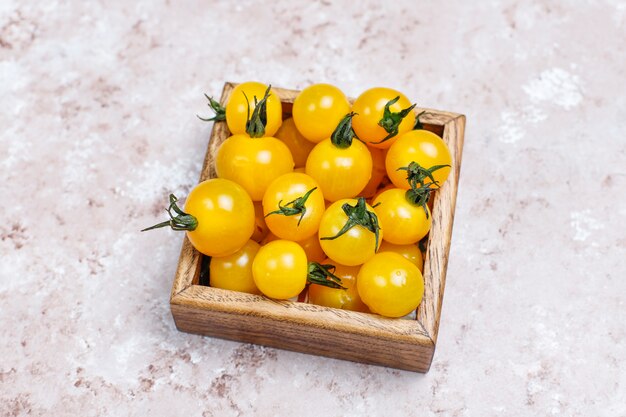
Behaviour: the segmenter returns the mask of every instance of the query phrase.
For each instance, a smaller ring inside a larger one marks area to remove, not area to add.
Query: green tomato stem
[[[269,85],[264,94],[263,98],[257,101],[257,96],[253,97],[255,105],[252,115],[250,115],[249,100],[244,91],[243,93],[248,104],[247,111],[246,131],[251,138],[257,138],[265,136],[265,128],[267,124],[267,100],[270,94],[271,85]]]
[[[193,231],[197,228],[198,222],[194,216],[186,213],[177,206],[176,202],[178,201],[177,197],[170,193],[169,197],[170,205],[166,210],[171,219],[141,230],[142,232],[168,226],[175,230]],[[176,216],[172,215],[172,211],[176,212]]]
[[[322,264],[312,261],[308,263],[308,271],[307,282],[310,284],[315,284],[325,286],[336,289],[346,289],[342,284],[341,278],[333,274],[336,268],[333,264]]]
[[[198,115],[196,116],[201,120],[206,122],[215,121],[223,121],[226,119],[225,108],[218,102],[211,97],[206,94],[204,94],[208,101],[208,107],[216,114],[212,117],[208,118],[203,118]]]
[[[342,209],[348,218],[348,219],[342,228],[335,236],[329,237],[321,237],[320,240],[333,240],[341,236],[346,233],[352,228],[356,226],[361,226],[375,234],[375,246],[374,251],[378,250],[379,240],[379,234],[380,228],[377,216],[374,212],[367,210],[366,202],[364,197],[358,197],[357,203],[353,206],[348,203],[342,204]]]
[[[357,137],[352,127],[352,118],[357,114],[353,112],[350,112],[343,117],[336,128],[333,132],[331,136],[331,141],[337,148],[344,149],[350,147],[354,138]]]
[[[426,112],[425,110],[416,115],[415,123],[413,129],[411,130],[423,130],[424,128],[424,124],[421,122],[420,117],[427,113]]]
[[[400,96],[398,96],[388,102],[385,106],[383,116],[378,123],[388,134],[385,138],[377,142],[372,142],[375,144],[380,144],[396,136],[399,132],[399,127],[403,119],[412,111],[416,104],[414,104],[396,113],[390,111],[390,106],[394,104],[399,100]]]
[[[297,226],[299,226],[306,212],[306,208],[305,204],[312,192],[318,188],[316,186],[308,191],[302,196],[295,199],[289,202],[284,205],[281,205],[282,199],[278,204],[279,209],[269,213],[264,217],[268,218],[267,217],[273,214],[277,214],[287,216],[291,216],[300,214],[300,217],[298,221]]]

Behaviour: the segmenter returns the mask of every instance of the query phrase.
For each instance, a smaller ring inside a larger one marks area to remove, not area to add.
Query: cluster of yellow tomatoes
[[[375,313],[390,317],[401,317],[416,309],[423,297],[422,256],[418,242],[427,235],[432,221],[428,204],[429,196],[446,180],[451,168],[450,152],[440,137],[420,128],[419,118],[409,100],[400,92],[387,88],[373,88],[364,92],[351,104],[341,90],[329,84],[313,84],[299,93],[293,104],[292,117],[284,120],[282,102],[269,86],[255,82],[247,82],[234,87],[225,108],[207,96],[216,116],[206,120],[225,121],[232,135],[220,145],[214,160],[217,177],[198,184],[187,197],[184,211],[177,206],[175,196],[170,195],[169,220],[149,228],[169,226],[176,230],[184,230],[196,250],[210,257],[210,286],[263,295],[276,299],[289,299],[300,295],[308,288],[308,302],[326,306]]]

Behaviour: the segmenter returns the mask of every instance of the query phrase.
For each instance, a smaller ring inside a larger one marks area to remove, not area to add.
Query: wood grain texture
[[[435,348],[441,311],[461,160],[465,117],[459,114],[431,109],[418,109],[428,111],[421,118],[427,129],[443,137],[452,152],[453,168],[449,179],[435,196],[432,209],[433,225],[430,234],[424,268],[425,288],[424,298],[418,309],[415,320],[386,318],[375,315],[335,309],[289,301],[278,301],[259,296],[197,285],[202,257],[185,237],[171,294],[171,311],[178,329],[187,332],[264,345],[296,351],[420,372],[428,372]],[[214,160],[219,146],[230,135],[225,122],[214,124],[199,181],[215,177]],[[273,88],[283,103],[283,112],[289,116],[298,91]],[[225,83],[220,103],[226,103],[236,84]]]

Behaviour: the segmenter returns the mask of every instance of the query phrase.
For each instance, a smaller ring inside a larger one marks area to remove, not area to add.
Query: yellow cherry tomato
[[[406,190],[395,188],[384,192],[374,199],[373,206],[380,222],[384,227],[384,239],[389,242],[399,245],[403,245],[414,244],[424,237],[430,229],[432,221],[432,217],[429,209],[413,203],[408,200],[406,196]]]
[[[323,261],[326,257],[320,245],[317,233],[308,238],[301,240],[297,242],[304,250],[306,254],[308,261],[319,262]]]
[[[356,285],[357,275],[361,266],[348,266],[336,264],[333,274],[341,278],[341,285],[347,289],[337,289],[315,284],[309,285],[308,290],[309,303],[333,308],[364,312],[369,312],[368,308],[361,300]],[[333,264],[332,260],[327,259],[320,263],[325,264]]]
[[[307,140],[296,128],[293,118],[290,118],[285,120],[275,136],[286,144],[292,154],[296,168],[303,167],[305,166],[308,155],[315,145],[315,144]]]
[[[446,144],[440,137],[433,133],[425,130],[413,130],[401,136],[397,140],[388,151],[386,157],[386,165],[387,175],[396,187],[406,189],[410,188],[407,178],[407,170],[398,170],[404,167],[408,167],[411,162],[416,162],[420,166],[427,169],[440,165],[451,165],[451,154]],[[435,170],[432,174],[440,187],[450,174],[450,166]],[[432,182],[427,177],[423,184],[428,184]]]
[[[301,246],[294,242],[285,240],[275,240],[261,247],[256,256],[253,262],[252,268],[254,281],[257,287],[262,293],[268,297],[276,299],[288,299],[297,296],[305,287],[307,281],[308,267],[306,255]]]
[[[372,312],[388,317],[402,317],[414,311],[421,302],[424,292],[424,284],[423,277],[417,266],[397,253],[383,252],[375,255],[361,267],[357,277],[357,284],[358,292],[362,300]]]
[[[252,115],[255,107],[255,96],[258,102],[263,98],[268,86],[258,82],[245,82],[238,85],[232,90],[225,109],[226,121],[231,134],[246,134],[246,124],[249,115]],[[282,104],[277,94],[271,90],[266,103],[267,121],[265,128],[265,136],[273,136],[278,130],[282,122]]]
[[[263,208],[267,227],[279,238],[297,241],[305,239],[317,233],[320,220],[325,210],[325,203],[322,191],[317,183],[309,175],[298,173],[288,173],[277,178],[268,187],[263,198]]]
[[[250,198],[243,188],[234,182],[224,179],[214,178],[200,183],[192,189],[186,200],[184,211],[197,219],[197,226],[195,230],[186,232],[191,243],[198,251],[208,256],[227,256],[239,250],[252,236],[254,229],[254,207]]]
[[[225,140],[218,149],[216,159],[216,172],[218,177],[231,180],[241,185],[248,193],[253,201],[260,201],[270,183],[281,175],[292,172],[294,165],[293,159],[287,146],[278,139],[271,137],[251,138],[246,135],[234,135]]]
[[[380,246],[378,253],[387,252],[392,252],[397,253],[401,255],[405,258],[413,263],[419,268],[420,272],[424,271],[423,270],[423,257],[422,253],[419,248],[416,244],[403,245],[399,245],[393,244],[384,240]]]
[[[340,148],[333,144],[331,139],[326,139],[316,145],[309,155],[306,165],[306,173],[317,181],[321,188],[325,198],[332,202],[342,199],[357,196],[367,184],[372,174],[372,158],[366,146],[357,140],[353,141],[351,145],[345,148]]]
[[[352,111],[358,114],[353,118],[353,128],[357,136],[364,141],[370,146],[377,148],[386,149],[390,147],[397,137],[405,132],[410,131],[414,127],[416,115],[412,109],[407,112],[406,116],[398,120],[399,124],[394,126],[390,118],[385,118],[385,106],[397,97],[399,97],[398,101],[389,106],[389,112],[396,114],[402,112],[403,110],[411,108],[412,104],[406,96],[395,90],[388,88],[377,87],[365,91],[357,98],[353,104]],[[382,127],[380,123],[388,125],[389,131]],[[383,140],[391,135],[389,139]]]
[[[263,212],[262,202],[254,202],[255,216],[255,227],[254,232],[251,238],[255,242],[259,243],[263,241],[269,232],[269,228],[267,226]]]
[[[361,203],[366,211],[366,215],[376,217],[374,209],[365,203],[365,199],[344,199],[335,202],[328,207],[321,220],[319,232],[320,244],[326,255],[336,263],[349,266],[360,265],[373,256],[376,252],[383,236],[384,224],[377,219],[377,224],[380,228],[378,232],[378,246],[376,242],[376,234],[371,230],[358,224],[353,226],[346,232],[335,238],[331,239],[339,234],[349,221],[349,219],[344,210],[344,204],[349,205],[354,213]]]
[[[383,180],[386,174],[385,161],[385,151],[380,149],[373,148],[369,148],[372,158],[373,164],[372,169],[372,173],[369,181],[365,187],[361,192],[360,195],[369,198],[373,197],[376,193],[380,184]]]
[[[210,286],[212,287],[254,294],[260,293],[254,282],[252,272],[252,264],[255,257],[260,248],[260,244],[250,239],[240,250],[230,255],[223,257],[212,257],[210,263]]]
[[[345,95],[338,88],[328,84],[314,84],[301,91],[294,101],[292,113],[295,124],[298,130],[305,138],[314,143],[317,143],[325,139],[329,138],[343,117],[350,112],[350,105]]]

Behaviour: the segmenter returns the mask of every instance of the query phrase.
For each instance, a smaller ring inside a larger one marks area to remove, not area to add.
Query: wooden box
[[[199,285],[202,257],[185,237],[171,294],[171,311],[178,330],[187,332],[365,363],[421,372],[429,370],[436,346],[451,238],[464,134],[465,116],[449,112],[427,109],[415,109],[428,111],[421,119],[427,129],[441,136],[448,145],[452,155],[452,171],[448,179],[434,197],[432,214],[433,224],[429,236],[424,268],[425,294],[414,319],[391,319],[376,315],[329,308],[300,302],[271,300],[266,297],[241,293]],[[226,122],[217,122],[213,128],[199,181],[215,177],[214,157],[219,146],[229,135]],[[290,115],[293,102],[299,91],[274,88],[282,102],[285,116]],[[226,82],[220,102],[225,105],[235,84]]]

